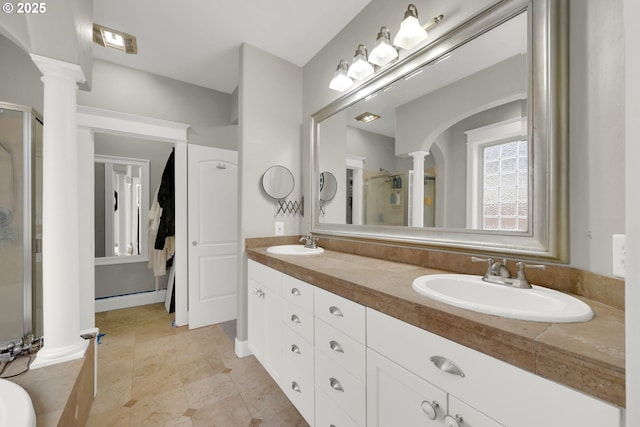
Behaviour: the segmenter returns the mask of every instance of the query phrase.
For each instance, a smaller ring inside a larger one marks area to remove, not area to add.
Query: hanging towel
[[[153,270],[155,278],[155,287],[157,292],[159,289],[159,277],[166,275],[167,269],[166,270],[167,260],[174,256],[175,248],[175,244],[174,237],[170,237],[165,240],[164,248],[160,250],[155,249],[155,243],[162,213],[162,209],[159,204],[158,199],[158,189],[155,194],[151,208],[148,217],[148,241],[149,257],[148,268]]]

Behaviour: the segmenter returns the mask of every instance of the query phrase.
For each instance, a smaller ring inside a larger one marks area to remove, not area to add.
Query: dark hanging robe
[[[158,192],[158,202],[162,210],[159,226],[154,246],[158,250],[164,249],[165,243],[165,239],[175,235],[175,179],[174,156],[174,148],[168,159],[162,175],[161,182]]]

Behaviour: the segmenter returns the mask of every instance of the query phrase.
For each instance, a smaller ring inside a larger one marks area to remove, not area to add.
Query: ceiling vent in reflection
[[[363,123],[367,123],[371,122],[380,118],[380,116],[369,112],[365,112],[355,117],[355,119]]]

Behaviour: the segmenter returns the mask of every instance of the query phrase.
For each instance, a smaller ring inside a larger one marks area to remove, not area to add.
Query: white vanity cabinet
[[[282,274],[278,271],[251,260],[248,260],[248,347],[273,378],[279,383],[283,363],[282,350],[282,330],[281,321],[283,300],[281,296]]]
[[[396,423],[389,424],[380,419],[380,410],[374,407],[383,405],[385,415],[393,409],[384,400],[392,392],[386,391],[387,383],[396,391],[395,399],[402,401],[420,398],[424,394],[424,400],[428,402],[432,399],[424,382],[447,394],[446,402],[442,402],[442,396],[434,398],[439,404],[438,418],[446,414],[440,425],[470,427],[494,427],[498,426],[529,427],[563,427],[568,426],[621,427],[622,409],[543,378],[501,361],[371,309],[367,309],[368,382],[368,425],[381,427],[400,425]],[[424,423],[410,424],[401,425],[428,425]],[[416,412],[414,403],[410,409]]]

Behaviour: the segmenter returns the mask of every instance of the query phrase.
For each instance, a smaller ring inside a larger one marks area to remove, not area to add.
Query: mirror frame
[[[354,240],[370,241],[468,253],[481,253],[566,263],[569,259],[568,214],[569,210],[568,189],[568,0],[501,0],[440,37],[384,69],[311,116],[311,145],[310,149],[311,177],[319,175],[319,126],[321,122],[410,73],[437,60],[468,41],[488,31],[522,12],[528,11],[529,80],[528,85],[528,132],[534,164],[530,171],[533,200],[531,226],[529,233],[491,232],[480,230],[353,225],[320,223],[319,190],[317,180],[311,179],[312,224],[311,231],[319,235],[345,237]]]
[[[140,231],[142,252],[138,255],[122,256],[106,255],[106,250],[104,257],[95,257],[95,265],[109,265],[130,263],[143,262],[147,262],[149,258],[147,243],[147,225],[149,208],[150,180],[149,176],[150,164],[149,160],[107,155],[95,154],[94,159],[94,163],[113,164],[129,164],[141,168],[141,181],[143,188],[141,212],[141,229]]]

